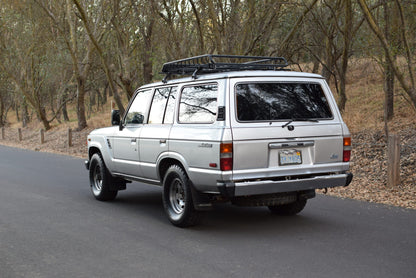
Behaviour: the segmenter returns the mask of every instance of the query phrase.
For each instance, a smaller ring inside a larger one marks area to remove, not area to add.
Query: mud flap
[[[191,188],[192,198],[195,210],[200,211],[207,211],[212,210],[213,207],[210,198],[205,194],[201,193],[196,190],[191,181]]]

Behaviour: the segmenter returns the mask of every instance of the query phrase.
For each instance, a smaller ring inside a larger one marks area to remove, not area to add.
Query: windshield
[[[315,83],[242,83],[236,85],[237,119],[242,122],[249,121],[273,121],[297,119],[312,119],[316,120],[323,119],[332,119],[332,114],[328,102],[320,85]]]

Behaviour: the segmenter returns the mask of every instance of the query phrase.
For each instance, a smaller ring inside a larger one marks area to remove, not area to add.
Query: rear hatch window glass
[[[244,122],[263,121],[274,121],[296,119],[312,119],[316,120],[325,119],[332,119],[332,114],[328,102],[320,85],[315,83],[241,83],[236,85],[237,117],[238,121]]]

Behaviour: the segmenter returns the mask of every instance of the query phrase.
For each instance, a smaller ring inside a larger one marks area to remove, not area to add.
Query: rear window
[[[296,119],[332,119],[332,114],[328,102],[320,85],[313,83],[242,83],[236,85],[237,119],[242,122],[249,121],[272,121]]]

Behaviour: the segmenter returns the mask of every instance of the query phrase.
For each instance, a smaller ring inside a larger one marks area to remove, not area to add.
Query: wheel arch
[[[158,164],[158,175],[161,182],[163,182],[165,175],[170,166],[175,165],[177,165],[182,168],[184,172],[188,175],[186,169],[181,161],[175,158],[169,157],[165,157],[167,158],[163,158]]]
[[[97,147],[94,146],[90,147],[88,151],[88,156],[90,160],[92,156],[97,153],[101,156],[102,156],[100,149]]]

